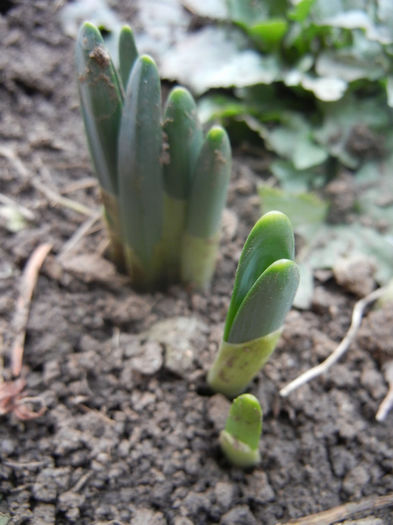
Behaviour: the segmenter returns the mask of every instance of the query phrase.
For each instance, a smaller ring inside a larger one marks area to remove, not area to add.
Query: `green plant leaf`
[[[154,61],[149,56],[142,56],[137,59],[128,83],[120,129],[119,140],[119,198],[125,241],[137,255],[147,270],[152,263],[154,250],[161,238],[163,217],[163,189],[161,160],[162,142],[161,119],[161,91],[159,75]]]
[[[310,193],[297,193],[297,194],[279,189],[261,185],[258,190],[261,197],[261,208],[264,214],[273,210],[279,210],[288,216],[295,231],[302,236],[308,241],[312,239],[316,232],[326,220],[329,206],[329,204],[321,199],[317,195]]]
[[[315,2],[315,0],[301,0],[294,3],[295,4],[292,10],[291,12],[290,10],[289,16],[291,19],[299,22],[303,22],[308,16],[312,7]]]
[[[126,91],[127,85],[133,65],[138,57],[138,52],[136,46],[132,29],[128,26],[123,26],[120,33],[119,38],[119,68],[120,76],[122,83],[124,91]]]
[[[246,444],[253,450],[258,449],[262,428],[262,411],[258,399],[251,394],[242,394],[235,399],[232,403],[225,427],[226,431],[233,436],[236,440]]]
[[[292,305],[299,282],[299,272],[296,262],[285,259],[281,259],[271,264],[262,274],[254,284],[240,305],[233,320],[228,336],[228,343],[240,343],[263,337],[279,329],[283,323],[285,317]]]
[[[247,295],[259,278],[271,264],[280,259],[293,259],[294,255],[294,237],[291,224],[287,217],[281,212],[272,211],[260,218],[252,229],[244,245],[237,269],[233,291],[224,329],[224,340],[228,342],[234,319],[237,315],[241,305],[244,301]]]
[[[220,95],[208,95],[200,99],[198,106],[198,114],[201,121],[203,123],[220,119],[231,118],[236,118],[243,115],[243,114],[252,112],[252,108],[242,101],[238,101],[234,98],[230,96]],[[393,86],[392,88],[392,94],[393,92]],[[392,98],[393,100],[393,93]]]
[[[117,143],[122,107],[122,95],[116,72],[99,30],[92,24],[87,22],[82,26],[78,36],[76,47],[76,61],[79,93],[83,118],[90,151],[96,174],[103,189],[112,194],[117,195]]]
[[[197,115],[197,110],[195,102],[189,91],[184,88],[176,87],[169,94],[164,113],[164,120],[163,127],[167,147],[166,152],[170,157],[164,166],[164,176],[165,188],[170,196],[180,199],[186,199],[190,191],[192,172],[203,142],[203,133]]]
[[[305,193],[311,188],[320,188],[325,184],[328,178],[328,173],[325,164],[305,170],[297,170],[289,160],[277,159],[270,164],[270,170],[277,178],[282,189],[294,193]],[[270,207],[269,209],[280,209],[280,207]],[[270,191],[271,187],[267,187],[267,191]]]
[[[282,65],[277,57],[273,55],[262,55],[250,48],[248,38],[238,28],[206,27],[189,35],[180,43],[174,46],[164,54],[160,63],[160,71],[163,77],[178,81],[191,88],[193,92],[199,95],[211,88],[242,86],[248,86],[260,83],[270,84],[281,76]],[[201,56],[204,57],[204,68],[194,68]]]
[[[227,0],[227,5],[229,17],[232,20],[242,24],[247,27],[247,26],[251,25],[257,21],[263,20],[267,18],[269,14],[268,3],[260,0]]]
[[[262,429],[262,411],[258,401],[252,394],[242,394],[233,401],[230,410],[226,423],[225,429],[220,434],[220,442],[221,448],[229,461],[235,466],[243,468],[251,467],[256,465],[260,462],[259,441]]]
[[[188,207],[187,224],[187,232],[193,236],[208,239],[215,236],[219,229],[222,211],[225,205],[231,170],[231,149],[228,137],[224,129],[219,126],[214,126],[208,132],[195,165]]]
[[[294,226],[295,232],[303,238],[304,244],[298,256],[301,273],[300,285],[295,300],[296,307],[305,308],[310,307],[312,296],[312,271],[319,268],[332,268],[340,258],[361,256],[372,257],[376,267],[375,279],[382,285],[392,278],[393,242],[393,207],[391,197],[393,193],[392,178],[384,163],[368,162],[354,176],[354,187],[359,196],[353,211],[357,216],[353,223],[345,224],[325,224],[328,203],[321,200],[311,194],[296,195],[274,188],[261,187],[259,191],[261,195],[263,212],[272,209],[280,209],[286,213]],[[386,146],[390,149],[393,139],[390,133],[386,138]],[[384,228],[381,232],[380,224],[384,224]]]
[[[288,24],[285,19],[273,18],[254,24],[248,28],[248,33],[262,49],[269,50],[275,47],[280,43],[288,29]]]
[[[368,40],[366,36],[360,32],[354,32],[352,36],[352,41],[351,45],[336,49],[326,49],[321,52],[317,58],[315,67],[317,74],[321,77],[338,77],[347,82],[351,82],[362,79],[378,80],[386,76],[390,69],[390,61],[388,57],[384,55],[382,47],[378,42]]]
[[[391,110],[380,111],[385,104],[382,100],[385,94],[378,93],[372,97],[360,98],[350,94],[334,104],[321,104],[321,109],[324,114],[323,124],[313,132],[314,139],[333,156],[337,158],[346,166],[352,168],[358,167],[361,161],[362,150],[357,147],[356,140],[356,132],[366,133],[368,137],[368,143],[377,150],[383,143],[386,130],[391,124],[392,114]]]
[[[318,144],[313,138],[313,131],[311,125],[303,117],[292,112],[288,112],[282,115],[281,125],[277,126],[270,130],[267,126],[260,126],[260,133],[267,143],[268,147],[284,158],[291,160],[295,168],[299,170],[304,170],[323,163],[327,160],[328,155],[325,149]]]

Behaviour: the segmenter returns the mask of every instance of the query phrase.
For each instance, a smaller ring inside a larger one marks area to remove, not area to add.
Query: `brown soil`
[[[58,1],[7,0],[0,6],[0,115],[0,193],[15,199],[34,215],[24,229],[12,234],[1,222],[0,265],[0,331],[5,367],[13,337],[12,320],[22,270],[33,249],[42,242],[53,242],[53,249],[41,271],[31,308],[24,357],[27,390],[47,407],[44,416],[24,423],[9,415],[2,416],[0,431],[0,512],[11,515],[11,523],[18,524],[214,524],[275,524],[365,497],[393,493],[393,414],[382,424],[375,421],[375,413],[387,389],[381,370],[387,347],[391,349],[391,311],[369,312],[358,338],[344,359],[328,374],[293,393],[286,401],[279,398],[278,390],[302,371],[324,359],[346,333],[356,297],[346,293],[332,279],[317,281],[311,310],[290,312],[278,349],[250,389],[262,402],[264,413],[261,466],[245,473],[227,465],[216,444],[228,403],[223,397],[208,395],[203,378],[216,352],[228,304],[236,262],[246,234],[260,212],[255,190],[258,179],[258,159],[236,158],[220,259],[211,290],[206,294],[188,293],[176,286],[164,294],[136,295],[121,276],[113,279],[112,268],[99,257],[106,237],[99,223],[61,260],[66,242],[88,217],[56,201],[44,191],[50,189],[97,211],[97,190],[90,180],[92,175],[78,110],[73,62],[73,41],[62,34],[58,21]],[[168,367],[165,344],[155,344],[147,337],[135,338],[158,321],[179,316],[198,320],[207,330],[200,330],[187,371],[176,374]],[[372,514],[373,523],[393,524],[390,508]],[[145,353],[135,355],[132,344],[145,348]]]

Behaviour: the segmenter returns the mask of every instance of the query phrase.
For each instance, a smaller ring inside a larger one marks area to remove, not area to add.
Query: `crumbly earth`
[[[99,221],[68,251],[66,243],[89,217],[48,196],[48,188],[97,212],[97,189],[94,185],[78,109],[73,64],[73,41],[59,30],[58,11],[63,2],[47,0],[6,0],[0,6],[0,137],[0,192],[31,210],[24,228],[11,233],[9,221],[0,216],[0,311],[1,349],[6,379],[13,334],[12,321],[22,269],[34,248],[44,241],[54,246],[42,269],[31,306],[24,357],[27,391],[47,407],[44,416],[24,423],[10,415],[0,416],[0,512],[10,515],[12,524],[131,524],[172,525],[213,524],[230,525],[275,524],[369,496],[393,493],[393,413],[382,424],[375,421],[376,411],[387,390],[382,371],[383,362],[392,354],[391,309],[367,314],[361,333],[344,358],[330,372],[281,400],[277,391],[298,374],[328,356],[348,329],[355,298],[331,279],[318,279],[311,310],[290,312],[276,353],[250,388],[264,407],[264,424],[260,467],[244,472],[229,466],[218,449],[217,437],[225,419],[229,401],[209,393],[203,380],[218,346],[239,253],[247,232],[260,213],[256,187],[263,174],[265,160],[243,154],[236,157],[225,222],[221,254],[210,292],[193,294],[175,286],[165,293],[137,295],[101,256],[105,247],[105,234]],[[196,321],[183,366],[170,366],[168,341],[149,337],[149,331],[155,323],[180,317]],[[376,523],[393,524],[391,508],[363,513]]]

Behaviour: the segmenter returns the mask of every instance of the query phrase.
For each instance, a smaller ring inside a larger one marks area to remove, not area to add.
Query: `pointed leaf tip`
[[[225,205],[227,194],[227,190],[231,173],[231,148],[228,136],[224,129],[219,126],[215,126],[208,131],[195,165],[189,202],[187,222],[187,232],[196,237],[211,238],[218,233],[220,225],[222,211]]]
[[[202,129],[197,116],[197,108],[194,99],[188,90],[182,87],[175,87],[169,94],[165,107],[163,128],[167,145],[168,158],[164,168],[164,174],[166,190],[172,196],[178,199],[187,199],[189,195],[192,175],[196,159],[198,157],[203,141],[203,136]]]
[[[161,90],[159,74],[154,60],[146,54],[137,59],[128,82],[127,91],[121,121],[118,144],[119,180],[119,199],[124,232],[124,240],[132,249],[146,267],[154,265],[153,254],[161,238],[162,231],[163,201],[162,172],[160,159],[162,148],[161,109]]]
[[[117,139],[122,107],[122,94],[116,71],[98,28],[90,22],[86,22],[81,26],[76,45],[76,62],[78,77],[78,84],[81,108],[81,112],[83,116],[88,143],[96,173],[100,183],[104,190],[116,195],[117,189]]]
[[[134,35],[132,30],[128,25],[124,25],[121,30],[119,37],[118,49],[119,53],[119,68],[120,76],[123,86],[124,91],[126,90],[128,81],[133,67],[138,57],[138,52],[134,38]]]
[[[287,216],[279,211],[272,211],[263,215],[256,223],[252,229],[244,245],[237,269],[231,301],[226,320],[224,332],[224,340],[228,340],[233,321],[237,314],[240,306],[252,287],[262,274],[271,264],[280,259],[285,259],[292,260],[294,257],[294,236],[291,224]]]
[[[293,260],[281,259],[271,264],[259,277],[241,303],[235,315],[227,337],[227,342],[238,344],[257,339],[274,332],[281,327],[288,312],[292,305],[299,282],[299,270],[297,265]]]

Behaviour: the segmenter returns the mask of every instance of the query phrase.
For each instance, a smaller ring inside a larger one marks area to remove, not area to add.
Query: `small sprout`
[[[180,282],[192,287],[207,288],[214,271],[219,239],[221,215],[225,203],[231,168],[231,150],[227,134],[221,127],[215,126],[204,136],[198,117],[194,99],[185,88],[175,87],[170,93],[162,116],[160,79],[156,65],[151,57],[138,55],[132,31],[128,26],[123,27],[119,39],[119,71],[115,67],[98,28],[87,22],[82,25],[76,45],[76,58],[81,109],[93,165],[99,181],[113,260],[129,273],[133,285],[140,289],[153,289],[169,283]]]
[[[235,466],[244,468],[256,466],[260,461],[259,442],[262,430],[262,410],[256,397],[250,394],[242,394],[233,401],[230,410],[226,423],[225,430],[221,431],[220,436],[220,444],[222,450],[230,462]]]
[[[250,232],[242,251],[236,274],[234,287],[224,329],[223,337],[218,355],[208,375],[208,382],[213,389],[230,397],[234,397],[243,391],[269,358],[277,343],[285,317],[291,306],[299,283],[299,273],[297,265],[294,261],[294,235],[289,219],[282,212],[272,211],[261,217]]]
[[[138,57],[138,53],[135,42],[132,29],[128,26],[123,26],[120,32],[119,39],[118,54],[119,52],[119,69],[120,77],[124,91],[126,90],[129,77],[133,66],[135,62]]]

